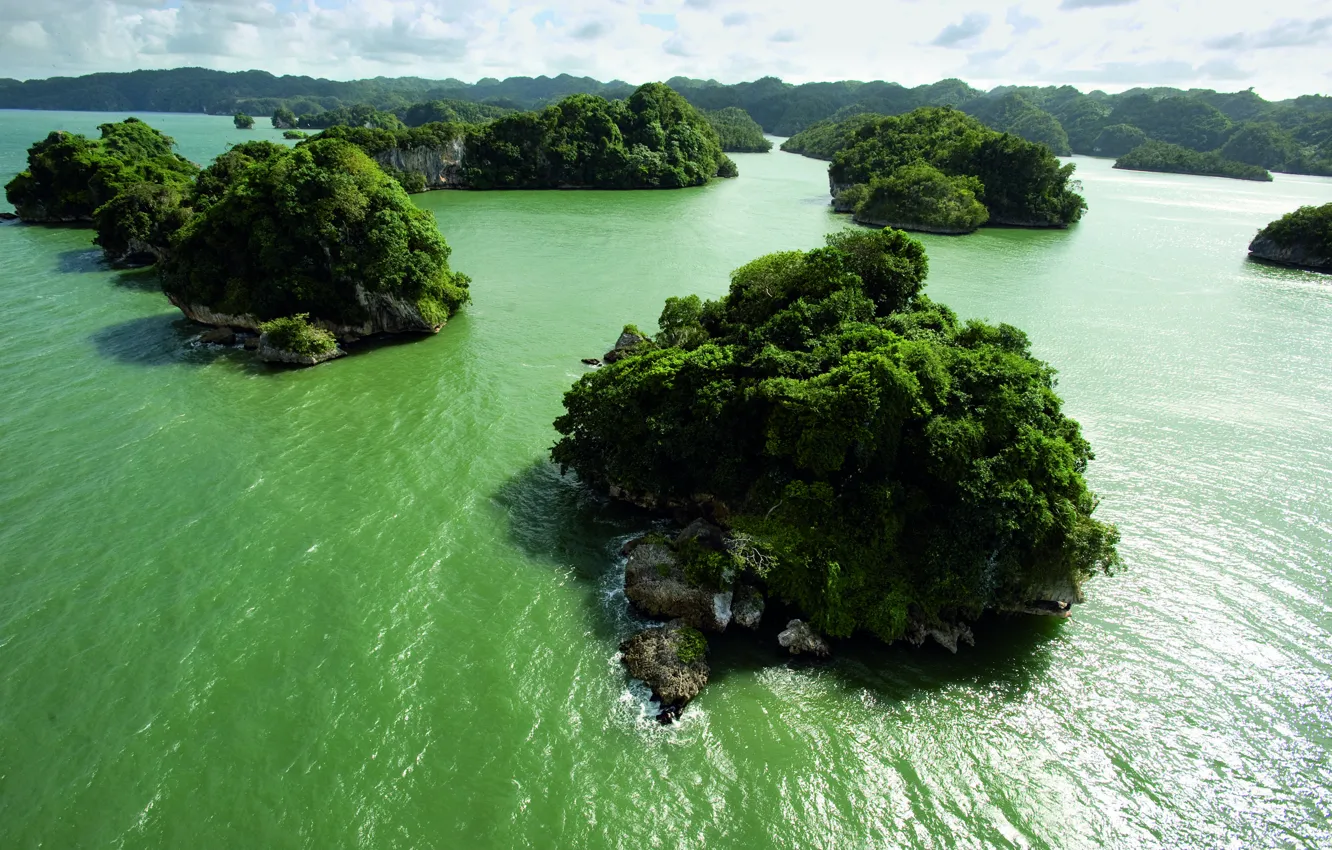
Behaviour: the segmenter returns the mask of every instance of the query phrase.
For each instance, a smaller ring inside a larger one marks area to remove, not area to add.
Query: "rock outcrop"
[[[643,681],[663,706],[657,720],[667,724],[677,718],[682,710],[706,685],[710,671],[706,660],[707,644],[702,634],[677,619],[659,628],[648,628],[636,634],[620,645],[622,660],[631,677]]]
[[[612,350],[606,353],[601,359],[605,364],[612,364],[616,362],[639,345],[647,341],[646,336],[625,328]]]
[[[797,619],[788,621],[787,628],[778,635],[778,643],[793,655],[807,654],[819,657],[826,657],[831,654],[831,648],[826,640],[804,621]]]
[[[867,226],[883,228],[887,227],[899,230],[914,232],[921,232],[942,235],[965,235],[973,232],[978,228],[951,228],[920,223],[881,221],[857,215],[852,217],[855,223]],[[839,211],[852,212],[852,210],[837,210]]]
[[[697,630],[723,632],[732,620],[732,590],[719,591],[697,586],[688,581],[676,555],[666,544],[644,543],[634,547],[629,556],[625,571],[625,594],[637,609],[647,616],[681,620]]]
[[[1260,235],[1251,242],[1248,249],[1250,256],[1269,262],[1320,271],[1332,271],[1332,253],[1310,244],[1296,242],[1288,245],[1280,245],[1270,237]]]
[[[735,588],[732,604],[732,620],[735,624],[748,629],[756,629],[760,624],[765,607],[765,601],[763,595],[754,587],[744,584],[740,584]]]
[[[376,153],[373,158],[385,169],[394,169],[401,172],[419,174],[425,179],[426,190],[457,188],[466,188],[465,173],[465,141],[460,135],[445,147],[420,147],[404,150],[396,147]]]
[[[908,628],[905,638],[909,643],[919,647],[928,639],[932,638],[938,644],[954,654],[958,651],[959,642],[974,646],[974,636],[969,626],[964,623],[926,627],[922,624],[913,623]]]
[[[414,304],[388,293],[372,292],[357,283],[355,294],[366,315],[365,320],[352,324],[345,324],[311,316],[310,323],[315,326],[327,330],[342,342],[352,342],[375,334],[434,333],[439,331],[442,325],[427,321]],[[215,311],[204,305],[186,303],[172,293],[167,293],[169,300],[191,320],[203,324],[259,331],[260,320],[252,314],[228,314]]]
[[[345,351],[335,346],[332,350],[318,354],[302,354],[277,347],[271,343],[268,334],[260,334],[257,351],[257,357],[265,362],[304,366],[313,366],[344,355]]]
[[[1072,605],[1084,603],[1085,597],[1080,587],[1065,578],[1031,585],[1027,587],[1021,597],[1027,600],[1021,604],[1002,609],[1008,613],[1023,613],[1064,618],[1070,617]]]

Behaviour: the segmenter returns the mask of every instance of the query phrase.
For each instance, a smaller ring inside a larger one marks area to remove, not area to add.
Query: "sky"
[[[1197,86],[1232,91],[1252,87],[1269,99],[1332,91],[1332,0],[1272,0],[1259,4],[1214,0],[1015,0],[1009,4],[971,0],[502,0],[0,0],[0,76],[22,79],[197,65],[222,70],[254,69],[341,79],[394,75],[461,79],[566,73],[638,83],[680,75],[731,83],[773,75],[791,82],[882,79],[913,86],[955,76],[983,89],[1002,84],[1067,84],[1114,91],[1141,85]]]

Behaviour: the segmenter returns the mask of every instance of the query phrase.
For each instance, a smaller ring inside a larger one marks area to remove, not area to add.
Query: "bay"
[[[152,273],[105,269],[86,229],[0,225],[0,847],[1173,847],[1328,846],[1332,813],[1332,278],[1247,262],[1244,248],[1258,227],[1302,204],[1332,201],[1332,180],[1278,175],[1274,184],[1112,171],[1109,161],[1075,157],[1091,213],[1070,231],[985,230],[968,238],[924,237],[932,265],[928,293],[964,315],[1017,324],[1060,373],[1060,393],[1099,455],[1088,476],[1123,535],[1124,573],[1093,582],[1071,621],[1012,620],[982,624],[977,647],[958,654],[847,642],[829,665],[804,664],[737,636],[716,643],[713,682],[676,727],[659,729],[614,658],[633,623],[617,585],[617,548],[644,520],[581,492],[545,462],[562,393],[629,321],[650,327],[667,295],[724,293],[729,270],[768,251],[813,247],[847,222],[827,210],[826,164],[776,152],[736,156],[741,178],[680,192],[436,192],[413,198],[434,212],[475,300],[435,338],[382,345],[310,371],[270,371],[241,352],[192,347],[196,333],[158,292]],[[22,167],[26,146],[55,127],[88,133],[121,115],[0,111],[0,181]],[[143,115],[201,164],[239,140],[280,134],[238,131],[220,116]]]

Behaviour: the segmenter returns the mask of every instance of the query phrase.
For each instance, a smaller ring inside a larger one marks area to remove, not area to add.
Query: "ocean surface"
[[[1332,829],[1332,277],[1250,263],[1244,248],[1259,226],[1303,204],[1332,202],[1332,180],[1279,175],[1273,184],[1113,171],[1108,161],[1075,157],[1091,213],[1070,231],[985,230],[968,238],[928,237],[931,295],[962,314],[1017,324],[1060,373],[1060,394],[1098,453],[1088,477],[1122,536],[1123,573],[1093,581],[1071,620],[1012,619],[982,623],[974,650],[910,649],[847,641],[826,665],[786,659],[771,642],[730,635],[713,643],[713,681],[676,727],[660,728],[616,661],[617,644],[635,628],[619,587],[618,547],[647,521],[581,491],[546,462],[563,393],[628,321],[651,327],[667,295],[724,293],[730,270],[768,251],[812,248],[847,222],[828,211],[825,163],[777,152],[735,155],[741,178],[681,192],[438,192],[414,197],[437,217],[458,269],[472,276],[474,302],[437,337],[375,346],[314,370],[270,370],[240,351],[209,349],[158,291],[152,273],[106,269],[86,229],[0,225],[0,847],[530,848],[1328,848]],[[0,182],[21,168],[27,145],[56,128],[87,132],[118,115],[0,111]],[[226,117],[142,115],[202,164],[236,141],[279,133],[235,131]]]

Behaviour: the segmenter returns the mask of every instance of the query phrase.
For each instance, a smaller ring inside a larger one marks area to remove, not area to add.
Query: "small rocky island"
[[[413,205],[398,182],[354,144],[334,138],[310,141],[294,149],[262,140],[234,146],[203,171],[172,152],[172,140],[133,118],[121,123],[101,125],[102,139],[93,141],[72,134],[54,133],[29,149],[29,167],[5,188],[21,219],[31,223],[91,221],[106,258],[117,266],[156,263],[166,297],[193,321],[218,328],[200,341],[233,344],[238,333],[250,332],[259,359],[291,365],[314,365],[345,353],[338,345],[380,334],[435,334],[468,299],[469,278],[448,268],[449,249],[432,214]]]
[[[1250,256],[1267,262],[1332,273],[1332,202],[1319,207],[1305,206],[1271,223],[1261,230],[1248,246]]]
[[[588,94],[573,95],[539,112],[511,113],[482,123],[432,122],[412,129],[334,126],[320,134],[357,144],[411,193],[436,189],[670,189],[704,185],[715,178],[737,177],[736,164],[725,155],[718,133],[711,121],[671,88],[658,82],[642,85],[626,100],[611,100]]]
[[[1086,580],[1116,567],[1118,530],[1092,517],[1097,501],[1082,477],[1093,453],[1054,391],[1054,369],[1032,356],[1026,335],[1010,325],[964,321],[922,292],[928,264],[922,244],[897,230],[834,233],[822,249],[771,254],[734,271],[728,295],[705,303],[696,296],[668,299],[653,337],[627,326],[614,348],[566,394],[552,458],[586,484],[646,510],[694,518],[678,535],[650,534],[625,546],[625,595],[641,614],[664,622],[625,641],[621,655],[632,677],[646,681],[661,702],[661,720],[671,721],[707,681],[706,636],[734,628],[755,628],[770,610],[783,611],[779,644],[796,654],[826,656],[834,639],[860,635],[919,644],[930,639],[953,651],[973,639],[969,624],[987,610],[1067,616]]]
[[[869,117],[848,124],[847,135],[836,142],[828,177],[835,211],[850,213],[858,224],[914,231],[957,235],[971,233],[984,224],[1042,228],[1063,228],[1078,221],[1086,210],[1085,200],[1071,188],[1074,164],[1062,165],[1047,146],[990,129],[975,118],[948,107],[928,107],[895,117]]]

